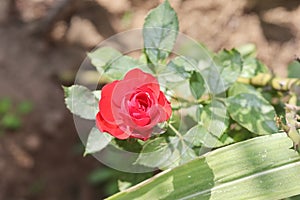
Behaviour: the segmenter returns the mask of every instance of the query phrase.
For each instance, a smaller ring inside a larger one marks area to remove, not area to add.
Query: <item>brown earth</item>
[[[68,0],[72,3],[67,6],[52,24],[46,22],[54,8],[60,0],[0,0],[0,98],[9,97],[18,102],[29,99],[34,105],[34,111],[24,118],[22,128],[16,131],[7,131],[0,139],[0,199],[10,200],[29,199],[40,199],[47,200],[58,199],[65,200],[100,198],[103,194],[102,185],[93,186],[87,180],[87,176],[92,170],[102,165],[92,157],[82,157],[82,153],[79,149],[80,142],[73,124],[72,116],[65,108],[63,99],[62,82],[58,77],[67,70],[76,72],[85,56],[85,52],[91,49],[104,39],[122,31],[134,28],[141,28],[145,16],[150,9],[158,5],[159,1],[125,0],[98,0],[76,1]],[[271,68],[278,75],[285,76],[287,64],[300,54],[300,0],[267,0],[263,1],[253,0],[169,0],[178,14],[181,31],[205,44],[211,49],[215,51],[225,48],[230,48],[247,43],[253,43],[257,45],[259,58]]]

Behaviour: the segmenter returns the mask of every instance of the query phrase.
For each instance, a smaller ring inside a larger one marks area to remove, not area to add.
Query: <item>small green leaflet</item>
[[[224,132],[225,132],[229,125],[229,118],[226,107],[223,103],[217,100],[212,100],[211,103],[205,106],[204,107],[201,114],[201,124],[202,122],[204,128],[213,135],[218,138],[220,138]]]
[[[178,20],[176,12],[172,8],[167,0],[166,0],[156,8],[150,11],[147,17],[146,17],[143,29],[144,46],[144,50],[148,57],[151,62],[156,65],[160,62],[158,61],[163,61],[167,58],[171,51],[175,42],[178,32],[179,27],[178,24]]]
[[[256,58],[248,57],[250,58],[245,58],[243,61],[243,68],[240,77],[249,78],[253,77],[259,74],[260,73],[268,73],[268,69],[266,65],[265,65],[257,59]]]
[[[191,92],[196,99],[198,99],[204,94],[205,90],[205,82],[203,78],[199,72],[194,71],[191,76],[189,80],[190,88]]]
[[[258,96],[262,96],[260,92],[257,91],[254,87],[250,85],[237,82],[236,82],[229,88],[228,92],[228,96],[233,96],[237,95],[241,93],[249,93],[254,94]]]
[[[277,127],[274,119],[275,115],[275,111],[272,105],[262,97],[254,94],[241,93],[234,96],[229,97],[226,101],[227,108],[229,113],[233,120],[234,120],[247,129],[252,132],[259,135],[264,135],[273,133],[277,131]]]
[[[242,61],[240,53],[236,50],[234,49],[230,50],[231,51],[225,50],[221,51],[216,55],[215,60],[218,65],[220,72],[221,78],[224,84],[225,89],[229,88],[237,79],[239,77],[242,70]]]
[[[124,55],[123,55],[118,51],[112,48],[108,47],[102,47],[90,53],[88,53],[88,57],[91,59],[91,63],[95,66],[98,72],[103,76],[107,77],[111,81],[115,80],[122,79],[126,73],[132,69],[137,68],[142,68],[143,71],[148,72],[149,72],[149,69],[142,64],[137,60],[131,57]]]
[[[231,51],[225,50],[221,51],[213,57],[213,61],[205,62],[199,62],[198,67],[199,65],[201,75],[204,78],[207,85],[208,92],[212,94],[220,94],[228,89],[237,79],[240,75],[242,70],[242,61],[240,53],[234,49],[230,50]]]
[[[74,85],[70,87],[63,87],[65,94],[65,103],[67,107],[72,113],[81,117],[85,119],[94,120],[96,115],[98,111],[98,101],[94,94],[87,88],[83,86],[78,85]]]
[[[199,147],[203,145],[209,148],[218,147],[216,146],[221,146],[222,144],[217,138],[209,133],[203,126],[198,124],[190,129],[183,137],[185,141],[193,145],[193,146],[197,146]]]
[[[94,95],[98,101],[101,99],[101,90],[96,90],[94,91],[93,92]]]
[[[163,164],[168,160],[172,153],[170,146],[170,145],[163,137],[159,137],[151,140],[149,140],[145,143],[141,152],[136,162],[136,163],[149,167],[154,167],[152,168],[158,167]]]
[[[236,50],[240,53],[243,58],[254,57],[256,56],[257,52],[257,50],[255,44],[249,43],[244,45],[243,45],[236,48]]]
[[[141,66],[138,60],[135,60],[134,58],[127,56],[121,56],[108,65],[105,69],[105,75],[109,77],[112,80],[118,80],[123,78],[126,73],[132,69],[137,68],[141,68]],[[145,69],[141,69],[146,72]]]
[[[100,151],[108,145],[113,138],[110,134],[101,132],[98,128],[94,127],[93,127],[90,132],[88,138],[84,154],[85,157],[87,154],[91,154]]]
[[[110,47],[102,47],[90,53],[88,53],[88,56],[91,60],[91,62],[101,74],[103,73],[105,66],[110,65],[108,64],[112,63],[120,57],[123,55],[118,51]]]
[[[296,78],[300,79],[300,62],[298,61],[294,61],[288,65],[288,77],[291,78]]]
[[[159,74],[168,81],[172,82],[176,82],[185,80],[189,78],[190,78],[191,74],[190,73],[195,70],[196,64],[198,64],[194,62],[190,62],[193,60],[189,59],[188,59],[182,56],[178,56],[170,61],[165,68],[165,69],[162,74]]]

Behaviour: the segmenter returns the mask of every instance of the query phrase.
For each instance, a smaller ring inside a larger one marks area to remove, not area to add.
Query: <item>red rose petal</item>
[[[144,126],[149,124],[151,120],[150,117],[146,117],[142,118],[139,119],[135,118],[131,119],[135,122],[136,125],[140,126]]]
[[[143,80],[145,84],[146,83],[157,83],[158,85],[158,82],[156,78],[150,74],[146,73],[141,70],[137,68],[134,69],[130,71],[125,75],[124,80],[133,80],[131,79]]]
[[[166,114],[166,118],[161,120],[161,121],[165,121],[169,119],[172,113],[172,109],[170,103],[166,98],[163,92],[160,92],[160,94],[158,100],[159,106],[160,104],[163,108]]]
[[[103,132],[106,132],[119,139],[126,139],[130,136],[129,135],[120,129],[117,125],[111,124],[104,120],[100,112],[99,111],[96,117],[96,124],[99,129]]]
[[[99,109],[103,118],[107,121],[110,122],[114,122],[115,120],[114,115],[113,117],[112,106],[112,95],[116,85],[119,81],[115,81],[106,85],[102,88],[101,97],[99,104]]]
[[[130,94],[135,93],[138,88],[145,88],[143,89],[138,89],[140,90],[149,89],[153,92],[150,93],[156,94],[153,96],[159,96],[160,89],[159,86],[157,79],[153,76],[151,74],[145,73],[139,69],[134,69],[130,71],[125,75],[124,80],[121,80],[116,86],[113,94],[113,98],[114,102],[116,105],[120,105],[122,98],[127,95],[125,94]]]

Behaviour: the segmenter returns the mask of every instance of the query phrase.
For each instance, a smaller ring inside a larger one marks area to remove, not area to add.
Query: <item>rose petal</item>
[[[134,69],[130,71],[125,75],[124,80],[120,81],[116,86],[112,95],[113,96],[114,104],[116,105],[120,105],[122,98],[128,94],[131,94],[136,92],[137,88],[147,88],[151,90],[154,95],[154,96],[158,97],[159,95],[160,90],[158,82],[156,78],[150,74],[146,73],[145,73],[139,69]]]
[[[143,81],[142,80],[146,83],[157,83],[158,85],[158,82],[156,78],[150,74],[148,73],[146,73],[141,70],[137,68],[134,69],[130,71],[125,75],[124,80],[131,80],[135,79],[139,80]]]
[[[101,97],[100,101],[99,102],[99,109],[103,118],[107,121],[113,123],[115,120],[115,118],[112,111],[114,110],[113,108],[112,99],[112,95],[117,83],[120,81],[115,81],[106,85],[102,88]]]
[[[166,121],[167,117],[167,114],[164,109],[161,105],[157,104],[158,105],[153,106],[150,111],[149,116],[151,116],[151,122],[150,124],[152,127],[161,122]]]
[[[149,139],[150,135],[151,137],[152,129],[147,129],[149,130],[137,131],[139,130],[134,130],[131,135],[130,137],[140,139],[144,141],[148,139]]]
[[[135,122],[136,125],[140,126],[144,126],[150,123],[151,120],[150,117],[144,117],[146,118],[141,118],[139,119],[135,118],[131,119]]]
[[[165,118],[161,118],[160,122],[165,121],[169,119],[172,113],[172,109],[170,103],[166,98],[163,92],[160,92],[160,94],[158,100],[158,104],[161,105],[165,113],[166,113]]]
[[[137,90],[142,91],[149,94],[150,95],[150,99],[153,101],[154,99],[153,105],[155,102],[155,104],[157,103],[156,99],[159,97],[160,91],[159,84],[153,83],[147,83],[149,84],[145,84],[139,87]]]
[[[118,126],[114,124],[110,124],[109,122],[105,121],[100,112],[99,111],[96,117],[96,125],[102,132],[106,132],[119,139],[127,139],[130,135],[127,133],[121,130]]]

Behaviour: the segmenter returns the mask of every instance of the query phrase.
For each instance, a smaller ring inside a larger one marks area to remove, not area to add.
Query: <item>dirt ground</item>
[[[23,119],[23,127],[16,131],[7,131],[0,139],[0,200],[42,199],[49,200],[99,199],[103,193],[101,185],[91,185],[86,178],[92,170],[101,167],[101,163],[91,156],[83,158],[80,149],[80,142],[74,127],[72,115],[65,109],[61,84],[72,84],[64,82],[59,78],[66,71],[76,72],[88,51],[94,47],[103,40],[117,33],[134,28],[141,28],[145,16],[150,9],[158,5],[159,1],[127,0],[66,0],[70,3],[65,7],[59,7],[61,0],[1,0],[0,5],[0,98],[9,97],[15,101],[30,100],[34,105],[34,110]],[[253,43],[257,45],[258,57],[278,75],[285,76],[287,64],[300,54],[300,0],[294,0],[208,0],[204,1],[194,0],[169,0],[177,12],[180,22],[180,31],[205,44],[211,49],[215,51],[225,48],[230,48],[247,43]]]

